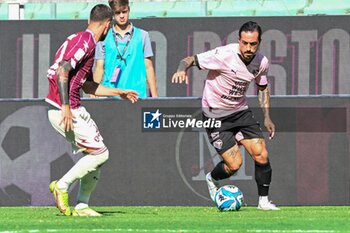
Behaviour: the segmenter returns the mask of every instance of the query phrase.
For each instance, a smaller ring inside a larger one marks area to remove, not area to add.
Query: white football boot
[[[206,180],[209,192],[211,198],[215,203],[215,195],[218,189],[219,183],[219,182],[215,180],[211,177],[211,173],[209,171],[206,176]]]
[[[89,216],[98,217],[102,216],[101,214],[92,209],[88,207],[87,208],[81,209],[76,209],[72,211],[72,215],[75,216]]]
[[[280,210],[280,208],[279,208],[274,204],[270,201],[268,200],[267,196],[265,197],[259,197],[259,203],[257,208],[261,210]]]

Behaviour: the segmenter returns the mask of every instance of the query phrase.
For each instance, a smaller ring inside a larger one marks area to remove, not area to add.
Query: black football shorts
[[[259,122],[255,120],[252,112],[249,108],[229,115],[224,117],[217,118],[215,119],[221,121],[221,128],[205,128],[210,142],[214,147],[219,154],[221,155],[226,151],[231,148],[235,145],[240,141],[244,139],[264,138]],[[203,120],[209,119],[203,113]]]

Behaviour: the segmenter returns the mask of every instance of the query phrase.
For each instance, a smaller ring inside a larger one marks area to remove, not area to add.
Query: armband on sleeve
[[[84,92],[88,94],[95,94],[96,91],[99,85],[98,83],[91,81],[85,81],[85,84],[84,82],[82,89],[83,87]]]

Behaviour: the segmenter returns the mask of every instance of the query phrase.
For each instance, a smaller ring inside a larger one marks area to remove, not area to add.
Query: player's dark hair
[[[90,20],[93,21],[97,22],[101,22],[105,21],[109,19],[111,20],[113,16],[113,12],[111,8],[108,6],[104,4],[97,4],[99,5],[94,6],[91,11],[90,14]]]
[[[239,31],[239,40],[241,37],[241,33],[244,32],[253,32],[257,31],[259,35],[258,36],[259,43],[261,41],[261,37],[262,31],[261,27],[255,22],[251,21],[247,21],[249,22],[244,23],[241,27]]]
[[[114,10],[117,7],[121,7],[125,6],[129,7],[129,0],[109,0],[108,2],[110,7]]]

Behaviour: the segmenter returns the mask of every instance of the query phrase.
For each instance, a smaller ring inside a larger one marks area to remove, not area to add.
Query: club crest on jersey
[[[221,139],[217,139],[219,140],[214,141],[213,146],[218,149],[220,150],[221,148],[222,150],[223,142]]]

